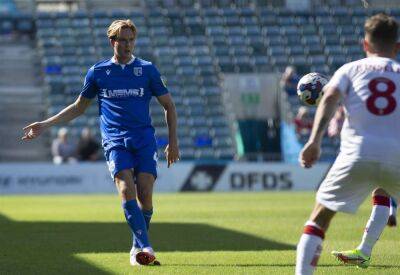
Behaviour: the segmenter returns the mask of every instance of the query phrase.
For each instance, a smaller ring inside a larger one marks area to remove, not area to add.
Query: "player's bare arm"
[[[169,142],[165,150],[166,158],[167,158],[168,168],[172,164],[179,160],[180,156],[179,155],[179,151],[177,135],[176,131],[177,121],[177,117],[175,105],[170,94],[165,94],[156,98],[163,107],[165,111],[165,117],[167,124],[169,132]]]
[[[61,123],[65,123],[72,120],[77,117],[83,114],[90,104],[92,100],[81,96],[79,96],[76,101],[68,106],[62,110],[57,114],[43,121],[33,123],[23,128],[24,134],[21,140],[27,140],[33,139],[39,136],[43,131],[52,126]]]
[[[302,167],[309,168],[319,159],[320,155],[320,149],[321,141],[323,137],[324,133],[338,106],[339,101],[341,96],[339,91],[334,87],[328,87],[323,96],[319,105],[317,109],[311,134],[309,139],[300,154],[299,161]]]

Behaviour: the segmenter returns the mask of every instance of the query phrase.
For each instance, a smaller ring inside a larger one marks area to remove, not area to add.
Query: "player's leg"
[[[331,220],[336,212],[332,211],[321,204],[317,202],[313,210],[309,219],[306,223],[304,228],[303,233],[297,246],[296,271],[296,275],[306,275],[313,274],[315,269],[322,250],[322,244],[324,237],[325,233],[329,226]]]
[[[297,254],[297,259],[296,274],[312,274],[316,264],[325,232],[327,230],[330,221],[336,212],[340,212],[355,213],[359,206],[375,187],[371,182],[374,178],[374,173],[376,173],[376,165],[372,164],[367,164],[354,160],[350,160],[345,156],[339,154],[335,162],[320,186],[316,196],[317,204],[309,220],[306,224],[305,229],[298,247]]]
[[[153,144],[146,147],[142,148],[136,152],[137,165],[135,168],[137,195],[138,200],[141,206],[141,210],[145,220],[147,230],[149,229],[150,223],[151,218],[153,213],[153,204],[152,200],[153,194],[153,188],[155,180],[157,176],[157,148],[155,144]],[[144,249],[136,255],[136,260],[141,264],[148,264],[157,265],[161,264],[155,259],[155,254],[153,249]]]
[[[149,173],[145,173],[139,172],[136,177],[137,193],[137,197],[140,203],[142,212],[145,220],[147,230],[149,230],[150,222],[153,212],[152,196],[153,194],[153,186],[155,181],[155,177]],[[145,264],[160,265],[159,261],[155,259],[155,254],[152,248],[148,249],[144,249],[136,255],[136,260],[141,264]]]
[[[385,192],[382,188],[378,188],[373,191],[373,206],[371,214],[366,226],[360,245],[356,248],[359,250],[366,256],[369,258],[371,254],[373,246],[375,245],[380,236],[388,221],[389,215],[390,202],[390,198],[389,194]]]
[[[360,245],[356,249],[352,250],[342,251],[332,251],[332,254],[340,261],[346,264],[355,265],[362,268],[366,268],[369,266],[371,253],[374,245],[375,245],[386,225],[388,221],[389,213],[390,200],[390,196],[381,188],[376,188],[372,193],[373,206],[371,214],[366,226]]]
[[[136,187],[134,183],[134,179],[132,169],[136,164],[134,155],[129,151],[124,148],[115,148],[106,152],[105,156],[111,173],[122,201],[122,205],[127,222],[131,229],[134,241],[137,239],[137,250],[133,246],[130,253],[130,261],[132,265],[136,265],[136,254],[144,248],[150,246],[147,233],[147,229],[144,218],[136,198],[137,196]]]
[[[136,197],[136,193],[132,171],[130,169],[118,172],[115,176],[115,182],[122,200],[122,204],[127,222],[131,228],[135,241],[138,247],[133,247],[130,252],[130,261],[131,265],[148,265],[153,263],[155,259],[154,253],[149,241],[147,231],[145,220]]]
[[[389,214],[388,225],[389,227],[393,227],[397,226],[397,202],[395,198],[391,197],[390,200],[390,209]]]
[[[137,161],[137,165],[135,168],[136,181],[137,191],[137,195],[146,223],[147,229],[149,229],[151,219],[153,212],[153,189],[155,181],[157,177],[157,147],[155,143],[154,143],[137,151],[136,155]]]
[[[133,175],[130,169],[125,169],[117,173],[114,178],[115,183],[122,201],[122,205],[126,219],[135,237],[138,241],[139,247],[142,249],[150,246],[147,234],[147,230],[144,218],[136,198],[136,192],[134,182]]]
[[[137,190],[137,196],[146,224],[147,230],[149,230],[151,218],[153,213],[153,200],[152,202],[153,194],[153,188],[155,180],[154,174],[140,172],[142,173],[138,173],[136,180]]]
[[[383,170],[381,174],[383,177],[382,181],[384,185],[384,189],[391,195],[390,200],[391,205],[390,206],[390,210],[388,224],[390,226],[397,226],[397,203],[400,199],[400,164],[385,164],[381,166],[383,166]]]
[[[349,196],[360,198],[364,196],[368,186],[373,187],[373,209],[360,245],[359,245],[357,249],[339,252],[337,251],[332,251],[332,253],[337,259],[346,264],[355,265],[362,268],[368,267],[370,263],[370,257],[372,248],[375,244],[382,232],[388,220],[389,212],[389,196],[386,191],[396,194],[390,186],[385,184],[390,181],[385,180],[385,173],[382,173],[382,167],[379,162],[361,161],[356,165],[358,166],[357,173],[355,171],[349,179],[358,187],[352,191]]]
[[[153,210],[152,198],[153,190],[155,179],[153,175],[148,173],[139,173],[136,177],[137,198],[146,224],[147,231],[149,230],[151,218],[152,218]],[[139,245],[135,237],[134,240],[134,247],[139,248]]]

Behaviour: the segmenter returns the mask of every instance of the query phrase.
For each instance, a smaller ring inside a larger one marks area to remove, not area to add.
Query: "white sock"
[[[155,255],[155,253],[153,249],[151,248],[153,247],[145,247],[141,250],[144,252],[147,252],[153,255]]]
[[[297,246],[296,271],[296,275],[312,275],[316,267],[320,254],[322,250],[322,244],[324,236],[323,230],[316,224],[310,221],[308,221],[304,227],[304,231]]]
[[[389,216],[389,211],[390,203],[389,198],[382,196],[374,196],[373,200],[374,204],[371,214],[370,218],[367,223],[363,237],[361,242],[357,249],[361,250],[362,253],[367,256],[370,257],[373,247],[376,243],[380,236],[387,223]]]

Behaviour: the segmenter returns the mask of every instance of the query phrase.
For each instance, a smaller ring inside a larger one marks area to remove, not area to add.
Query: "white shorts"
[[[393,197],[398,200],[400,197],[400,164],[392,164],[379,162],[358,160],[350,160],[340,154],[339,155],[319,188],[316,197],[317,201],[329,209],[334,211],[338,211],[350,213],[355,213],[358,209],[360,205],[371,193],[376,187],[381,187]]]

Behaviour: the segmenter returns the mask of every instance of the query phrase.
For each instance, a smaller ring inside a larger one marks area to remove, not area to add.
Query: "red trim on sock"
[[[374,196],[373,199],[373,205],[378,205],[383,206],[390,207],[390,198],[385,196],[381,196],[377,195],[379,196]]]
[[[322,239],[324,239],[324,231],[316,227],[310,225],[306,225],[304,228],[304,229],[303,233],[305,234],[314,235],[320,237]]]

